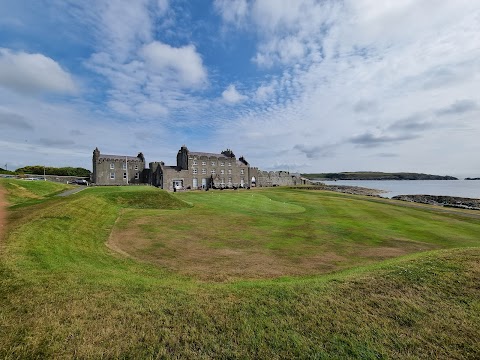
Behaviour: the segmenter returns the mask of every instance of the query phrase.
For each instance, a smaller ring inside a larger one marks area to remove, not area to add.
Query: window
[[[232,166],[230,161],[228,164],[228,166]]]
[[[226,172],[222,169],[221,172],[222,175]]]
[[[214,168],[213,170],[212,168],[211,173],[211,174],[215,174],[216,173]]]
[[[134,167],[134,170],[138,170],[139,166],[138,168],[138,164],[137,163]]]
[[[240,171],[240,175],[241,173],[243,176],[244,172],[244,169],[241,169]]]
[[[224,162],[222,162],[221,161],[220,166],[224,166]]]
[[[193,174],[197,174],[198,173],[198,169],[197,168],[193,168],[192,171]]]
[[[139,175],[138,171],[135,175],[135,179],[138,180],[139,179]]]
[[[197,160],[194,160],[193,163],[193,165],[197,165]]]
[[[228,183],[232,183],[232,179],[230,176],[228,179]]]
[[[127,173],[123,173],[123,179],[127,179]]]
[[[126,170],[127,169],[127,165],[128,164],[124,163],[122,165],[123,170]]]
[[[202,166],[206,166],[206,161],[202,161]]]
[[[206,174],[206,169],[202,169],[202,174]]]
[[[221,185],[224,185],[225,183],[225,179],[223,178],[221,178]]]
[[[115,174],[116,173],[112,172],[110,174],[110,179],[115,179]]]
[[[228,174],[232,174],[232,170],[230,168],[228,171]]]
[[[213,160],[211,163],[211,166],[215,166],[216,164],[215,160],[214,162]]]
[[[114,163],[110,163],[110,169],[114,169]]]

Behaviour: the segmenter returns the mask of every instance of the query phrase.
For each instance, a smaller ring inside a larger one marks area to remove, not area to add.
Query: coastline
[[[392,197],[391,199],[401,201],[425,204],[445,207],[458,208],[472,210],[480,210],[480,199],[464,197],[440,195],[433,195],[418,194],[414,195],[397,195]],[[359,195],[377,197],[382,197],[381,194],[389,193],[388,191],[357,186],[339,185],[327,185],[322,183],[313,186],[305,187],[294,187],[299,189],[316,190],[323,190],[355,195]]]
[[[381,197],[380,194],[387,193],[385,190],[375,189],[357,186],[339,185],[328,185],[322,183],[311,186],[301,187],[291,187],[291,188],[307,190],[321,190],[337,192],[356,195],[370,196],[377,197]]]

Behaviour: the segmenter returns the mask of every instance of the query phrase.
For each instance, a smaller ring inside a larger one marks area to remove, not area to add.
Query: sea
[[[326,181],[320,181],[328,185],[339,185],[356,186],[387,191],[378,195],[390,198],[397,195],[415,195],[419,194],[426,195],[437,195],[461,197],[480,199],[480,180],[348,180]]]

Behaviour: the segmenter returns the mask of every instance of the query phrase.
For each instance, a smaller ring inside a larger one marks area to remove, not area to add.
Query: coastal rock
[[[335,185],[326,185],[322,183],[318,183],[314,186],[302,187],[293,187],[296,188],[306,190],[320,190],[331,191],[349,194],[358,195],[370,196],[379,197],[381,193],[386,193],[386,191],[355,186]]]
[[[476,210],[480,210],[480,199],[446,196],[424,195],[399,195],[392,197],[392,199],[404,201],[420,203],[440,206],[460,208]]]

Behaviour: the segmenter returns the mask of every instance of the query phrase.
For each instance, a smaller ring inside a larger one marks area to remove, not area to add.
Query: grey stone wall
[[[292,174],[287,171],[263,171],[256,168],[250,168],[250,179],[255,178],[255,186],[258,187],[286,186],[292,186],[301,185],[305,183],[301,177],[296,174]]]

